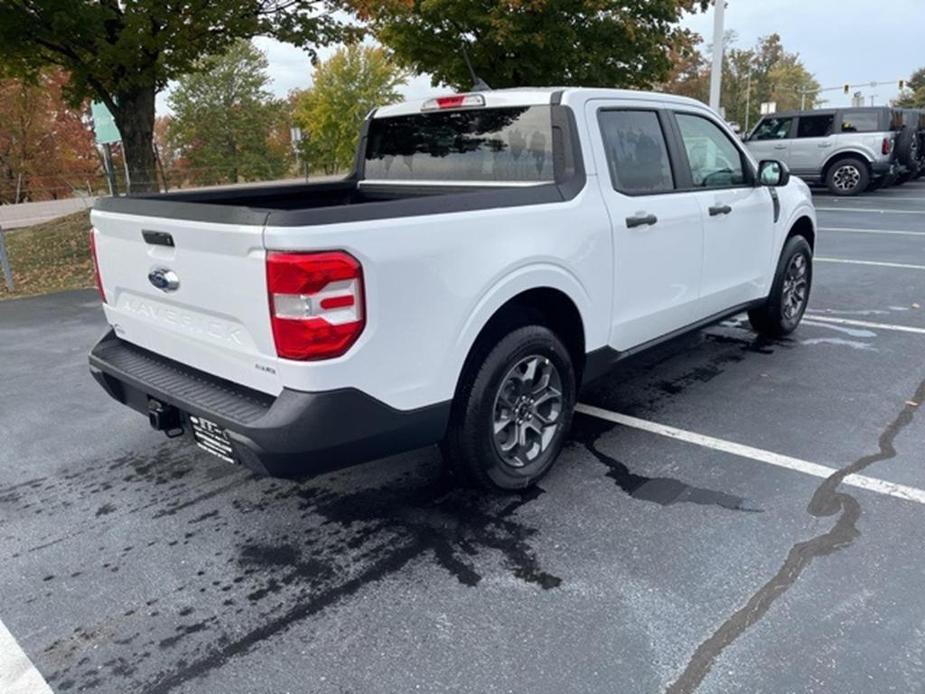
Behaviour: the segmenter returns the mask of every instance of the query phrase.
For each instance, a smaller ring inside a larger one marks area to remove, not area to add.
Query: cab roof
[[[654,101],[677,105],[694,106],[703,109],[707,108],[702,102],[686,97],[656,92],[620,89],[584,87],[519,87],[502,89],[466,92],[448,92],[432,97],[408,101],[378,108],[373,115],[374,119],[421,113],[425,104],[438,97],[460,94],[479,94],[484,100],[484,107],[488,108],[575,103],[594,98],[604,98],[634,101]]]

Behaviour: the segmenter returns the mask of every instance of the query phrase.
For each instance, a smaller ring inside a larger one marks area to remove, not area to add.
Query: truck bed
[[[557,202],[566,198],[567,192],[554,183],[515,187],[500,185],[405,184],[370,183],[350,177],[339,181],[276,184],[239,188],[229,188],[144,194],[98,199],[94,208],[102,211],[159,218],[222,223],[285,226],[305,226],[478,209]]]

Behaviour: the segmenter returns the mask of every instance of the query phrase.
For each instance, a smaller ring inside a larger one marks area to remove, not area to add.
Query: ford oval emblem
[[[165,268],[154,268],[148,275],[149,282],[156,288],[165,292],[170,292],[178,289],[180,282],[178,277],[172,270]]]

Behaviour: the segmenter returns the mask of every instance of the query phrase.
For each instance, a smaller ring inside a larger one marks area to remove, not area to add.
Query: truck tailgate
[[[91,216],[102,283],[106,296],[105,312],[118,337],[205,372],[274,395],[282,390],[276,374],[276,354],[268,309],[263,225],[222,223],[161,218],[94,210]],[[176,286],[157,288],[164,276],[176,280]]]

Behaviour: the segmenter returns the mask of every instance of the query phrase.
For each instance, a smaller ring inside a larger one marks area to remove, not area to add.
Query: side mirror
[[[788,167],[782,162],[775,160],[763,160],[759,163],[758,172],[758,181],[760,185],[773,187],[786,186],[790,179],[790,172]]]

